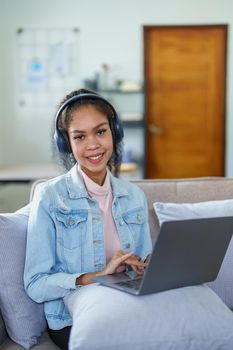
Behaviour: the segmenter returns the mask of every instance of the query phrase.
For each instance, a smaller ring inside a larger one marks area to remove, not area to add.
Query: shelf
[[[140,120],[137,120],[133,121],[122,121],[123,126],[126,127],[143,127],[144,125],[144,121],[142,120],[138,121]]]
[[[120,109],[119,104],[117,108],[119,115],[124,127],[144,127],[144,117],[142,113],[132,112],[132,107],[128,107],[128,110],[130,111],[124,112],[122,106]],[[108,89],[110,90],[104,89],[100,89],[102,90],[98,90],[98,92],[106,96],[106,95],[111,94],[111,95],[118,94],[122,96],[125,95],[130,95],[143,94],[143,90],[137,90],[124,91],[116,89]],[[117,100],[117,96],[113,97],[111,96],[112,99],[116,100],[113,104],[115,105]],[[132,106],[132,100],[128,105],[131,104]],[[123,110],[120,112],[118,110]],[[119,103],[119,98],[118,101]]]
[[[121,172],[123,173],[134,172],[138,170],[138,166],[137,163],[122,163],[120,169]]]

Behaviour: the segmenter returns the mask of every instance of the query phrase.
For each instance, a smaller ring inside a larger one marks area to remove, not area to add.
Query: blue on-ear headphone
[[[94,99],[102,101],[108,105],[111,109],[114,115],[109,119],[110,127],[112,132],[113,138],[113,142],[118,143],[122,141],[124,134],[122,123],[117,114],[113,106],[106,99],[99,95],[94,93],[82,93],[77,95],[73,96],[64,102],[59,109],[55,117],[55,124],[54,141],[58,151],[62,156],[72,153],[69,140],[67,133],[64,129],[60,128],[58,124],[59,118],[64,109],[69,105],[77,101],[85,99]]]

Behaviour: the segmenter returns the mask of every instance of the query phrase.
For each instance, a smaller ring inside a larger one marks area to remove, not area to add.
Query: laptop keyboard
[[[120,286],[135,290],[136,290],[136,291],[140,289],[141,284],[142,280],[142,278],[136,278],[138,279],[124,281],[115,283]]]

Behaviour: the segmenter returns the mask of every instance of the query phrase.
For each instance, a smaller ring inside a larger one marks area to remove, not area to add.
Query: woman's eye
[[[104,135],[107,130],[108,129],[101,129],[97,131],[97,134],[101,136],[102,135]]]
[[[83,135],[76,135],[74,138],[74,140],[84,140],[85,138],[85,136]]]

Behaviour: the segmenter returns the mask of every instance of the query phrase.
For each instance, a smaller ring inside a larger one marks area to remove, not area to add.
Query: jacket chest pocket
[[[142,208],[136,208],[124,214],[123,217],[124,222],[126,223],[130,230],[132,235],[135,242],[135,243],[138,241],[140,233],[145,222],[145,217],[144,212]]]
[[[88,213],[87,210],[81,210],[77,211],[72,211],[68,213],[57,211],[55,214],[57,222],[57,237],[58,243],[62,245],[64,248],[72,250],[85,244],[86,240],[87,222]]]

